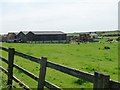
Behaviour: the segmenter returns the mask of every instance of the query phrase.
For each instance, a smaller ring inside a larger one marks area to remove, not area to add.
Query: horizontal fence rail
[[[21,71],[25,74],[28,75],[28,76],[36,81],[38,81],[39,77],[36,76],[30,72],[15,64],[13,64],[15,68]],[[45,80],[45,86],[48,88],[56,88],[57,90],[61,90],[61,88]],[[8,64],[8,61],[4,58],[0,57],[1,60]],[[1,67],[2,71],[5,71],[3,72],[8,73],[7,70],[6,70]]]
[[[0,60],[1,60],[8,64],[8,63],[7,59],[4,58],[0,56]]]
[[[120,82],[111,80],[109,81],[110,85],[110,88],[111,90],[115,90],[115,88],[119,88],[119,90],[120,90]]]
[[[93,83],[94,81],[94,75],[92,75],[92,74],[81,71],[67,67],[65,67],[65,66],[53,63],[52,63],[48,61],[47,66],[53,69],[55,69],[62,72],[70,75],[75,77],[80,78]]]
[[[14,67],[19,70],[22,71],[22,72],[30,77],[35,80],[38,81],[38,79],[35,75],[28,71],[19,66],[15,64],[14,63]]]
[[[0,47],[0,49],[5,51],[8,52],[8,49],[3,47]]]
[[[58,64],[51,62],[47,60],[47,58],[42,57],[41,59],[33,57],[34,56],[27,55],[20,52],[18,52],[13,49],[12,49],[14,52],[9,51],[11,50],[3,47],[0,47],[0,49],[5,51],[9,53],[11,52],[14,57],[14,55],[15,55],[26,59],[37,63],[40,64],[40,72],[39,77],[34,75],[34,74],[23,68],[19,66],[13,62],[13,67],[16,68],[16,69],[21,71],[28,76],[38,82],[38,90],[43,90],[44,85],[45,86],[49,89],[53,89],[54,88],[56,90],[61,90],[61,88],[55,85],[44,79],[45,77],[46,69],[45,69],[46,67],[54,69],[69,75],[79,78],[83,79],[89,82],[94,83],[94,90],[99,90],[99,88],[107,88],[104,90],[118,90],[118,89],[120,86],[120,82],[111,80],[109,75],[102,74],[98,72],[96,72],[93,74],[78,70]],[[30,90],[30,88],[14,76],[13,75],[13,80],[14,80],[23,86],[24,86],[24,89],[26,89]],[[9,65],[9,61],[6,59],[0,56],[0,60],[1,60]],[[0,70],[7,74],[8,74],[8,71],[4,69],[4,68],[0,66]],[[13,57],[11,58],[15,59]],[[45,60],[46,60],[48,61],[44,61]],[[43,81],[40,81],[41,80]]]
[[[30,88],[18,79],[14,76],[13,75],[13,80],[16,82],[22,87],[27,90],[32,90]],[[8,75],[8,71],[4,69],[4,68],[0,66],[0,70],[4,72],[4,73]]]
[[[30,60],[34,62],[39,63],[41,64],[41,60],[32,56],[24,54],[20,52],[15,51],[15,55],[19,56],[26,59]]]

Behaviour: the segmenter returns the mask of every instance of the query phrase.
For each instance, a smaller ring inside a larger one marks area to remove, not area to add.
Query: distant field
[[[81,43],[80,45],[74,44],[35,44],[17,43],[3,43],[2,45],[5,47],[11,47],[15,48],[16,51],[19,51],[29,55],[31,55],[39,58],[43,56],[47,57],[49,61],[50,61],[67,66],[81,70],[92,73],[94,73],[94,71],[98,71],[103,73],[110,74],[112,80],[118,80],[118,43],[109,43],[105,42],[107,43]],[[47,71],[46,80],[47,80],[63,88],[92,88],[92,84],[78,79],[55,70],[51,69],[48,68]],[[15,63],[21,66],[30,71],[36,75],[38,75],[39,71],[39,65],[30,61],[26,60],[16,56],[15,59]],[[17,77],[29,86],[33,88],[37,87],[37,83],[33,80],[31,79],[27,76],[22,73],[23,72],[17,71],[15,68],[14,73],[16,77]],[[108,46],[111,48],[107,50],[103,48],[106,46]],[[3,57],[6,57],[7,54],[4,52],[2,52]],[[2,66],[6,68],[7,67],[5,63],[2,63]]]

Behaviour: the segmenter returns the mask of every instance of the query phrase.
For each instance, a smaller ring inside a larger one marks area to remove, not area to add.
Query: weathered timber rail
[[[9,89],[12,89],[12,80],[16,81],[20,86],[24,86],[22,87],[27,90],[31,90],[30,88],[18,79],[13,75],[13,68],[15,68],[21,71],[27,75],[31,78],[38,82],[38,90],[43,90],[44,88],[44,86],[51,90],[52,89],[59,90],[63,89],[51,83],[46,80],[45,81],[46,69],[47,67],[50,68],[54,69],[67,74],[75,77],[83,79],[94,84],[93,89],[96,90],[119,90],[120,84],[120,82],[111,80],[109,75],[106,75],[99,72],[95,72],[94,74],[89,73],[78,70],[68,67],[61,65],[48,61],[46,57],[36,58],[32,56],[24,54],[20,52],[15,51],[14,48],[7,48],[9,49],[2,47],[0,47],[0,49],[5,51],[8,52],[8,60],[4,58],[1,56],[0,55],[0,60],[1,60],[6,63],[8,64],[8,70],[6,70],[1,66],[0,65],[0,70],[4,72],[4,73],[8,75],[8,80],[7,84],[9,85]],[[40,64],[40,71],[39,76],[36,76],[32,73],[28,71],[14,63],[14,57],[15,55],[26,59],[37,63]]]

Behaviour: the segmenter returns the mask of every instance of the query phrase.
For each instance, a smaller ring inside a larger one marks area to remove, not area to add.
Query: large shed
[[[27,41],[32,41],[45,42],[66,42],[66,34],[60,31],[31,31],[26,34]]]
[[[17,35],[16,37],[22,42],[27,42],[26,34],[30,31],[20,31]]]
[[[18,37],[21,41],[26,42],[37,42],[42,43],[51,42],[49,43],[54,42],[66,42],[67,36],[65,35],[68,35],[61,31],[20,31],[17,35],[17,39]]]

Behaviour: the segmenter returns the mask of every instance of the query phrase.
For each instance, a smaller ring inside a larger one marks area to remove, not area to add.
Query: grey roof
[[[19,31],[25,34],[25,35],[30,31]]]
[[[26,35],[27,34],[30,32],[34,33],[33,34],[39,35],[43,35],[47,34],[45,35],[54,34],[66,34],[64,32],[60,31],[21,31],[18,33],[22,32]]]
[[[43,34],[41,35],[46,34],[48,35],[49,34],[66,34],[64,32],[60,31],[30,31],[33,33],[38,35]]]
[[[8,32],[8,34],[13,34],[17,35],[19,33],[17,32]]]

